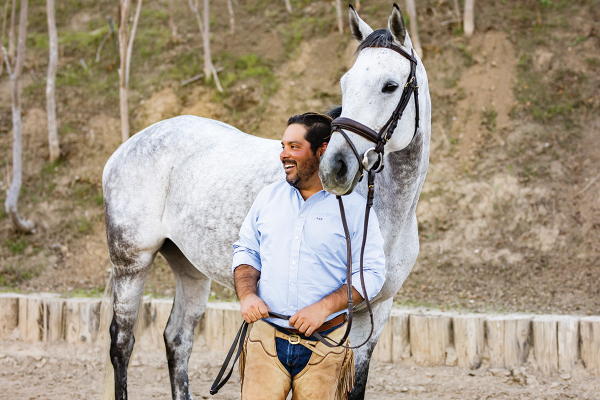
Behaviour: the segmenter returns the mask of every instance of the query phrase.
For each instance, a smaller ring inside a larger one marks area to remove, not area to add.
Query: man
[[[282,139],[281,161],[286,175],[286,181],[269,185],[259,193],[240,230],[239,240],[234,244],[233,267],[236,291],[240,300],[242,316],[247,323],[255,323],[245,344],[240,366],[243,400],[284,400],[292,389],[293,399],[328,400],[345,398],[353,383],[353,360],[351,351],[343,347],[329,348],[312,337],[313,332],[319,332],[338,342],[345,330],[347,300],[346,272],[347,259],[346,240],[336,197],[324,191],[318,174],[320,158],[326,150],[330,135],[331,118],[323,114],[308,113],[291,117]],[[368,297],[372,298],[380,291],[385,279],[385,262],[382,239],[376,215],[370,215],[364,259],[364,276]],[[360,195],[353,193],[343,198],[352,245],[353,293],[354,305],[364,300],[359,275],[359,260],[366,202]],[[292,316],[289,320],[269,318],[269,311]]]

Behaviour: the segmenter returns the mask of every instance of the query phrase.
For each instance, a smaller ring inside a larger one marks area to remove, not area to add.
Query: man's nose
[[[280,160],[283,162],[284,159],[290,157],[289,151],[284,147],[281,152],[280,155]]]

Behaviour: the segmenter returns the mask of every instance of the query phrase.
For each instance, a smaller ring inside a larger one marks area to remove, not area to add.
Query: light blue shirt
[[[267,186],[259,193],[240,229],[239,239],[234,245],[232,269],[246,263],[261,272],[257,295],[275,312],[292,316],[300,309],[315,303],[341,287],[347,281],[347,254],[346,241],[336,196],[323,191],[317,192],[305,201],[298,190],[284,181]],[[364,276],[367,293],[370,300],[380,291],[385,280],[385,260],[382,237],[375,212],[371,209],[364,258]],[[342,197],[352,244],[352,286],[365,298],[360,281],[359,270],[366,200],[356,193]],[[287,321],[268,318],[269,321],[283,327],[289,327]],[[329,315],[328,320],[344,312]]]

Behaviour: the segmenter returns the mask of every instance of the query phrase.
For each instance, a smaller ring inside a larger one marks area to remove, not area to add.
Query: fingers
[[[310,337],[312,335],[316,328],[312,326],[309,326],[307,330],[306,330],[304,334],[306,335],[304,336]]]
[[[295,328],[295,324],[298,318],[298,313],[295,313],[289,320],[289,324],[290,326],[294,326]]]
[[[311,327],[310,323],[306,321],[307,322],[301,323],[303,324],[299,327],[301,328],[297,328],[298,330],[301,334],[305,334],[310,327]]]
[[[266,303],[260,298],[256,297],[256,298],[249,301],[242,305],[241,310],[241,314],[244,319],[247,323],[252,323],[264,318],[268,318],[268,313],[270,309]]]
[[[258,312],[261,316],[261,318],[268,318],[269,316],[268,314],[269,308],[264,301],[258,304],[257,309]]]

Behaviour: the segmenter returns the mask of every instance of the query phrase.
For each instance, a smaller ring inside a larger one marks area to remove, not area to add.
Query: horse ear
[[[405,40],[407,35],[405,22],[402,13],[400,9],[396,3],[394,3],[392,13],[389,18],[388,23],[388,27],[392,34],[394,38],[400,45],[405,46]]]
[[[349,4],[349,22],[352,34],[356,40],[360,43],[370,35],[374,30],[360,18],[357,13],[353,6]]]

